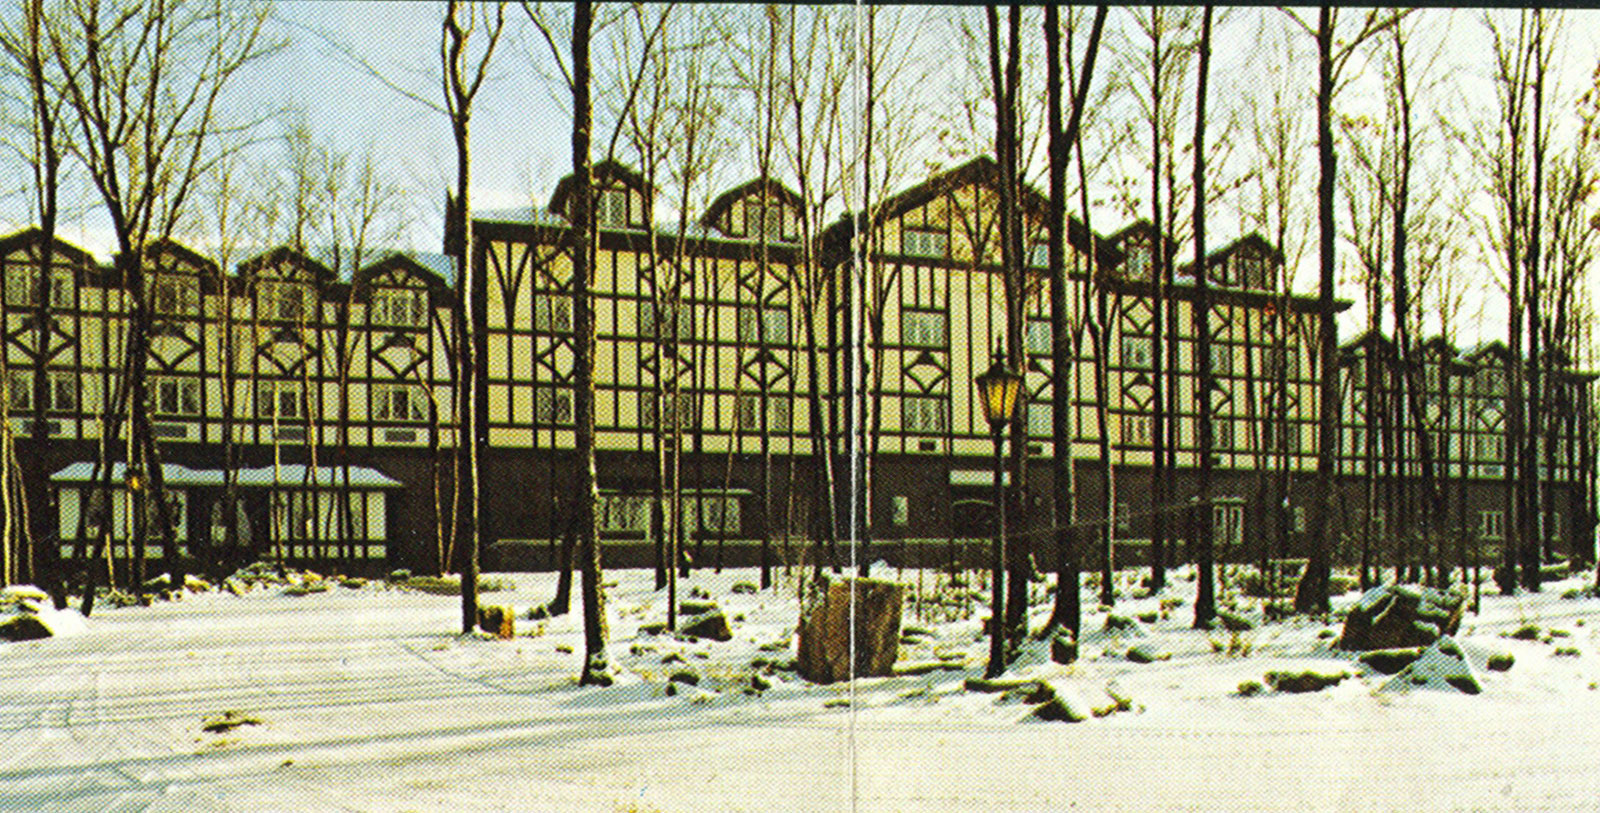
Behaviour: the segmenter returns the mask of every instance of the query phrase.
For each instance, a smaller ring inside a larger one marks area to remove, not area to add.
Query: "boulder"
[[[707,600],[684,600],[679,602],[679,615],[698,615],[719,610],[718,606],[715,602]]]
[[[47,592],[33,585],[22,584],[20,585],[10,585],[0,589],[0,605],[8,605],[17,604],[25,601],[46,602],[51,598]]]
[[[1375,670],[1383,674],[1392,675],[1400,671],[1421,657],[1422,648],[1418,647],[1395,649],[1383,649],[1367,651],[1360,656],[1360,661]]]
[[[1405,667],[1380,688],[1387,691],[1405,691],[1415,688],[1429,688],[1440,689],[1448,687],[1469,695],[1482,693],[1482,686],[1459,646],[1450,636],[1444,636],[1422,650],[1418,659]]]
[[[1078,645],[1071,630],[1063,628],[1055,633],[1051,639],[1051,661],[1060,664],[1070,664],[1076,661],[1078,657]]]
[[[1465,605],[1464,596],[1458,593],[1440,591],[1416,585],[1384,585],[1371,589],[1350,609],[1339,644],[1340,648],[1351,651],[1361,651],[1430,646],[1442,636],[1454,634],[1459,627]]]
[[[817,598],[802,609],[799,626],[798,665],[801,676],[816,683],[831,683],[853,677],[891,675],[898,652],[904,587],[896,583],[867,579],[847,579],[826,584]],[[855,661],[850,663],[852,616],[854,620]]]
[[[1233,612],[1223,611],[1218,611],[1215,616],[1224,629],[1231,632],[1241,632],[1253,630],[1256,625],[1248,618]]]
[[[1139,664],[1147,664],[1157,661],[1167,660],[1171,658],[1170,653],[1145,644],[1132,646],[1125,655],[1128,661]]]
[[[682,635],[719,641],[730,641],[733,636],[725,615],[719,609],[678,619],[678,632]]]
[[[1266,682],[1276,691],[1294,693],[1314,692],[1336,685],[1350,676],[1347,672],[1322,673],[1310,670],[1299,672],[1271,671],[1266,674]]]
[[[29,601],[22,606],[25,611],[8,616],[0,616],[0,641],[23,641],[79,634],[87,630],[87,624],[83,616],[73,609],[55,610],[52,606]]]
[[[502,639],[510,639],[515,637],[515,613],[512,607],[498,606],[480,606],[478,610],[478,625],[481,630],[493,634]]]
[[[13,642],[35,640],[51,637],[51,632],[48,626],[36,616],[28,613],[22,613],[11,617],[0,624],[0,640]]]

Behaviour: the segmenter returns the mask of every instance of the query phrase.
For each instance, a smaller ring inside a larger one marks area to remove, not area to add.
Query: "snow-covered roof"
[[[240,486],[302,485],[312,487],[342,487],[346,484],[345,475],[348,470],[348,486],[355,488],[398,488],[403,484],[370,467],[308,466],[304,464],[285,464],[276,466],[235,469],[235,483]],[[170,486],[192,487],[201,486],[222,486],[226,484],[225,471],[218,469],[195,470],[177,463],[162,463],[161,468],[163,484]],[[84,483],[97,482],[95,464],[88,462],[75,462],[51,475],[51,481],[58,483]],[[112,464],[111,483],[120,485],[126,476],[126,465],[120,461]]]

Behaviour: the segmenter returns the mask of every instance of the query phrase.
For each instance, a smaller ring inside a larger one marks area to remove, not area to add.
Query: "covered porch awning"
[[[365,490],[401,488],[403,484],[370,467],[354,466],[309,466],[302,464],[285,465],[235,469],[235,483],[241,487],[293,487],[315,489],[330,489],[348,486]],[[161,468],[162,480],[168,487],[221,487],[226,485],[226,471],[218,469],[194,469],[175,463],[162,463]],[[51,475],[51,482],[58,484],[88,484],[102,481],[96,476],[95,465],[89,462],[75,462]],[[111,483],[119,487],[125,480],[126,465],[120,461],[112,464]]]

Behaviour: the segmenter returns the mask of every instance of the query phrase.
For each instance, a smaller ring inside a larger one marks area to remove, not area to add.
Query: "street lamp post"
[[[132,515],[129,524],[129,537],[130,551],[135,563],[133,570],[135,583],[134,592],[138,594],[146,577],[145,566],[145,539],[143,523],[144,514],[143,495],[145,484],[144,476],[141,468],[135,465],[130,465],[125,470],[124,485],[129,495]]]
[[[993,478],[997,523],[992,564],[991,605],[992,609],[990,658],[986,673],[989,678],[997,677],[1005,670],[1005,606],[1004,583],[1006,568],[1006,516],[1003,449],[1004,431],[1014,415],[1023,377],[1006,367],[1000,353],[996,351],[991,367],[976,379],[980,403],[992,433],[994,448]]]

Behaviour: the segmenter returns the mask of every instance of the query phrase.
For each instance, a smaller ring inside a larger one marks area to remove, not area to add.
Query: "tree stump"
[[[892,674],[898,651],[904,587],[895,583],[866,579],[848,579],[826,585],[819,599],[802,611],[799,632],[797,668],[801,676],[816,683],[832,683],[852,677],[885,676]],[[853,667],[850,658],[852,609],[855,621],[855,657]]]

